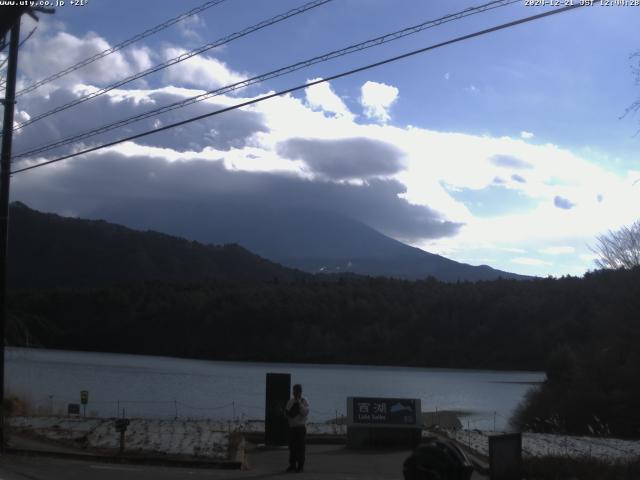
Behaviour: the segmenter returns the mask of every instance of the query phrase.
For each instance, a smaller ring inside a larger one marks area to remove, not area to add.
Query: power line
[[[189,52],[182,54],[167,61],[130,76],[124,79],[90,93],[66,104],[62,105],[42,114],[36,116],[14,127],[15,131],[49,116],[85,102],[123,85],[151,74],[186,60],[211,49],[215,48],[289,18],[295,16],[334,0],[314,0],[301,6],[278,15],[213,42],[209,43]]]
[[[130,38],[123,41],[116,45],[83,60],[35,83],[17,92],[16,97],[30,92],[44,85],[60,78],[72,72],[88,65],[96,61],[120,50],[140,40],[166,29],[187,18],[202,12],[227,0],[210,0],[201,5],[151,28]]]
[[[21,48],[28,39],[34,34],[37,29],[36,25],[26,36],[23,40],[19,43],[18,48]],[[9,56],[7,56],[0,64],[0,70],[4,67],[7,62],[8,62]],[[0,89],[6,82],[5,78],[0,81]]]
[[[26,37],[24,37],[18,46],[18,48],[19,48],[26,43],[27,39],[28,41],[38,28],[37,24],[35,27],[33,27]],[[4,67],[5,65],[9,60],[9,56],[7,54],[7,58],[4,59],[0,65],[0,69]]]
[[[390,33],[309,59],[238,82],[216,89],[139,114],[71,136],[61,140],[15,155],[13,159],[38,154],[101,134],[123,126],[181,108],[258,83],[288,74],[307,67],[399,39],[412,34],[469,16],[517,3],[522,0],[495,0],[485,4],[470,8],[410,27]]]
[[[12,171],[12,174],[23,172],[55,163],[125,142],[130,141],[163,131],[254,104],[279,96],[358,73],[448,45],[491,33],[529,22],[585,6],[580,4],[575,4],[569,6],[545,12],[509,22],[496,26],[432,45],[370,64],[324,78],[266,95],[228,107],[194,117],[178,122],[100,145],[44,162]]]
[[[278,77],[310,66],[319,63],[405,37],[433,27],[479,13],[516,3],[521,0],[496,0],[483,5],[469,8],[457,13],[447,15],[436,20],[432,20],[347,47],[340,50],[333,51],[322,55],[239,82],[192,97],[109,124],[61,140],[14,156],[14,158],[22,157],[40,153],[103,133],[148,118],[196,103],[258,83]]]

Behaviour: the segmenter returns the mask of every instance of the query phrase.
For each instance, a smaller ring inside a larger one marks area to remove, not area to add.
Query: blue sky
[[[593,267],[590,249],[595,236],[639,219],[640,211],[639,117],[623,113],[640,94],[632,68],[639,60],[630,56],[640,49],[640,7],[598,7],[582,8],[446,47],[250,107],[224,121],[205,124],[160,138],[157,134],[145,140],[14,176],[13,197],[37,208],[73,215],[86,215],[90,207],[129,195],[162,196],[150,186],[120,181],[139,165],[185,165],[191,162],[213,162],[236,174],[233,187],[183,175],[168,189],[188,195],[194,191],[241,196],[251,185],[242,173],[291,176],[319,185],[341,183],[355,194],[377,192],[390,208],[372,212],[346,207],[342,211],[399,240],[470,264],[487,264],[505,270],[534,275],[580,275]],[[466,1],[336,0],[233,42],[28,127],[17,135],[15,151],[178,99],[482,3]],[[16,121],[21,121],[145,68],[303,4],[299,1],[227,0],[221,4],[21,98]],[[38,30],[21,50],[20,86],[26,86],[81,59],[203,3],[198,1],[91,0],[83,7],[64,5],[52,16],[42,16]],[[203,111],[316,79],[545,10],[522,2],[421,32],[395,42],[309,68],[199,106]],[[80,176],[82,162],[114,162],[118,175],[98,181]],[[422,214],[404,217],[394,209],[402,202],[424,209]],[[188,109],[157,120],[156,126],[201,111]],[[430,229],[434,222],[460,225],[455,229]],[[23,35],[35,24],[24,19]],[[33,163],[46,157],[22,160]]]

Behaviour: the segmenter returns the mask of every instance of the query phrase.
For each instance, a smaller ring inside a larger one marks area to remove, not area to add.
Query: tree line
[[[503,280],[484,282],[443,283],[432,279],[414,282],[380,278],[303,276],[289,280],[258,281],[152,282],[106,288],[12,292],[9,301],[11,318],[8,335],[13,345],[37,344],[50,348],[162,355],[221,360],[403,365],[457,368],[546,370],[548,379],[543,388],[532,394],[514,422],[519,426],[539,430],[561,430],[574,433],[607,432],[627,436],[639,435],[640,417],[631,408],[640,403],[638,340],[640,336],[640,268],[614,271],[604,270],[586,274],[583,278],[568,277],[527,281]]]

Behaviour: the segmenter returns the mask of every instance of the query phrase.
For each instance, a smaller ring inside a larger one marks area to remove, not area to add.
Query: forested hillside
[[[52,214],[46,214],[30,209],[26,205],[16,202],[11,205],[11,227],[9,231],[9,284],[11,289],[80,287],[87,288],[152,280],[173,281],[197,281],[209,279],[250,280],[291,279],[303,274],[266,260],[237,245],[207,245],[155,232],[142,232],[106,222],[67,218]]]
[[[11,296],[11,311],[29,327],[31,340],[38,339],[44,347],[154,354],[217,359],[416,365],[451,367],[521,369],[544,369],[548,355],[558,350],[596,345],[626,353],[640,337],[637,314],[640,309],[640,270],[627,271],[602,271],[579,278],[546,279],[527,282],[504,280],[488,282],[448,284],[432,280],[418,282],[354,277],[335,280],[302,277],[296,281],[176,283],[157,282],[134,286],[87,291],[20,292]],[[13,337],[14,344],[25,340]]]

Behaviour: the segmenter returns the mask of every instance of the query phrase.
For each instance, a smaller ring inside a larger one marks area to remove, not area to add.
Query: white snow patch
[[[232,421],[197,419],[148,419],[132,418],[125,434],[125,451],[135,453],[182,455],[226,459],[229,451],[231,434],[236,432],[245,433],[257,433],[264,432],[264,420],[240,420]],[[51,440],[81,442],[87,449],[104,450],[118,450],[120,443],[120,435],[115,429],[115,419],[91,418],[74,418],[54,416],[37,417],[19,416],[8,420],[13,429]],[[340,425],[319,423],[307,425],[308,434],[331,435],[346,435],[346,425]]]
[[[553,434],[523,433],[522,438],[523,457],[538,457],[551,456],[575,458],[581,458],[588,457],[610,462],[628,461],[640,456],[640,441],[625,440],[610,438],[572,436]],[[497,432],[474,430],[448,430],[447,435],[461,444],[467,446],[481,455],[489,456],[489,437]]]
[[[238,427],[231,422],[208,420],[196,420],[180,419],[172,420],[150,419],[131,419],[125,434],[125,448],[127,452],[140,453],[198,456],[219,459],[226,459],[229,446],[229,435]],[[87,449],[108,450],[120,449],[120,434],[115,429],[115,419],[44,417],[15,417],[10,420],[10,424],[15,430],[27,432],[50,440],[67,441],[83,440]]]

